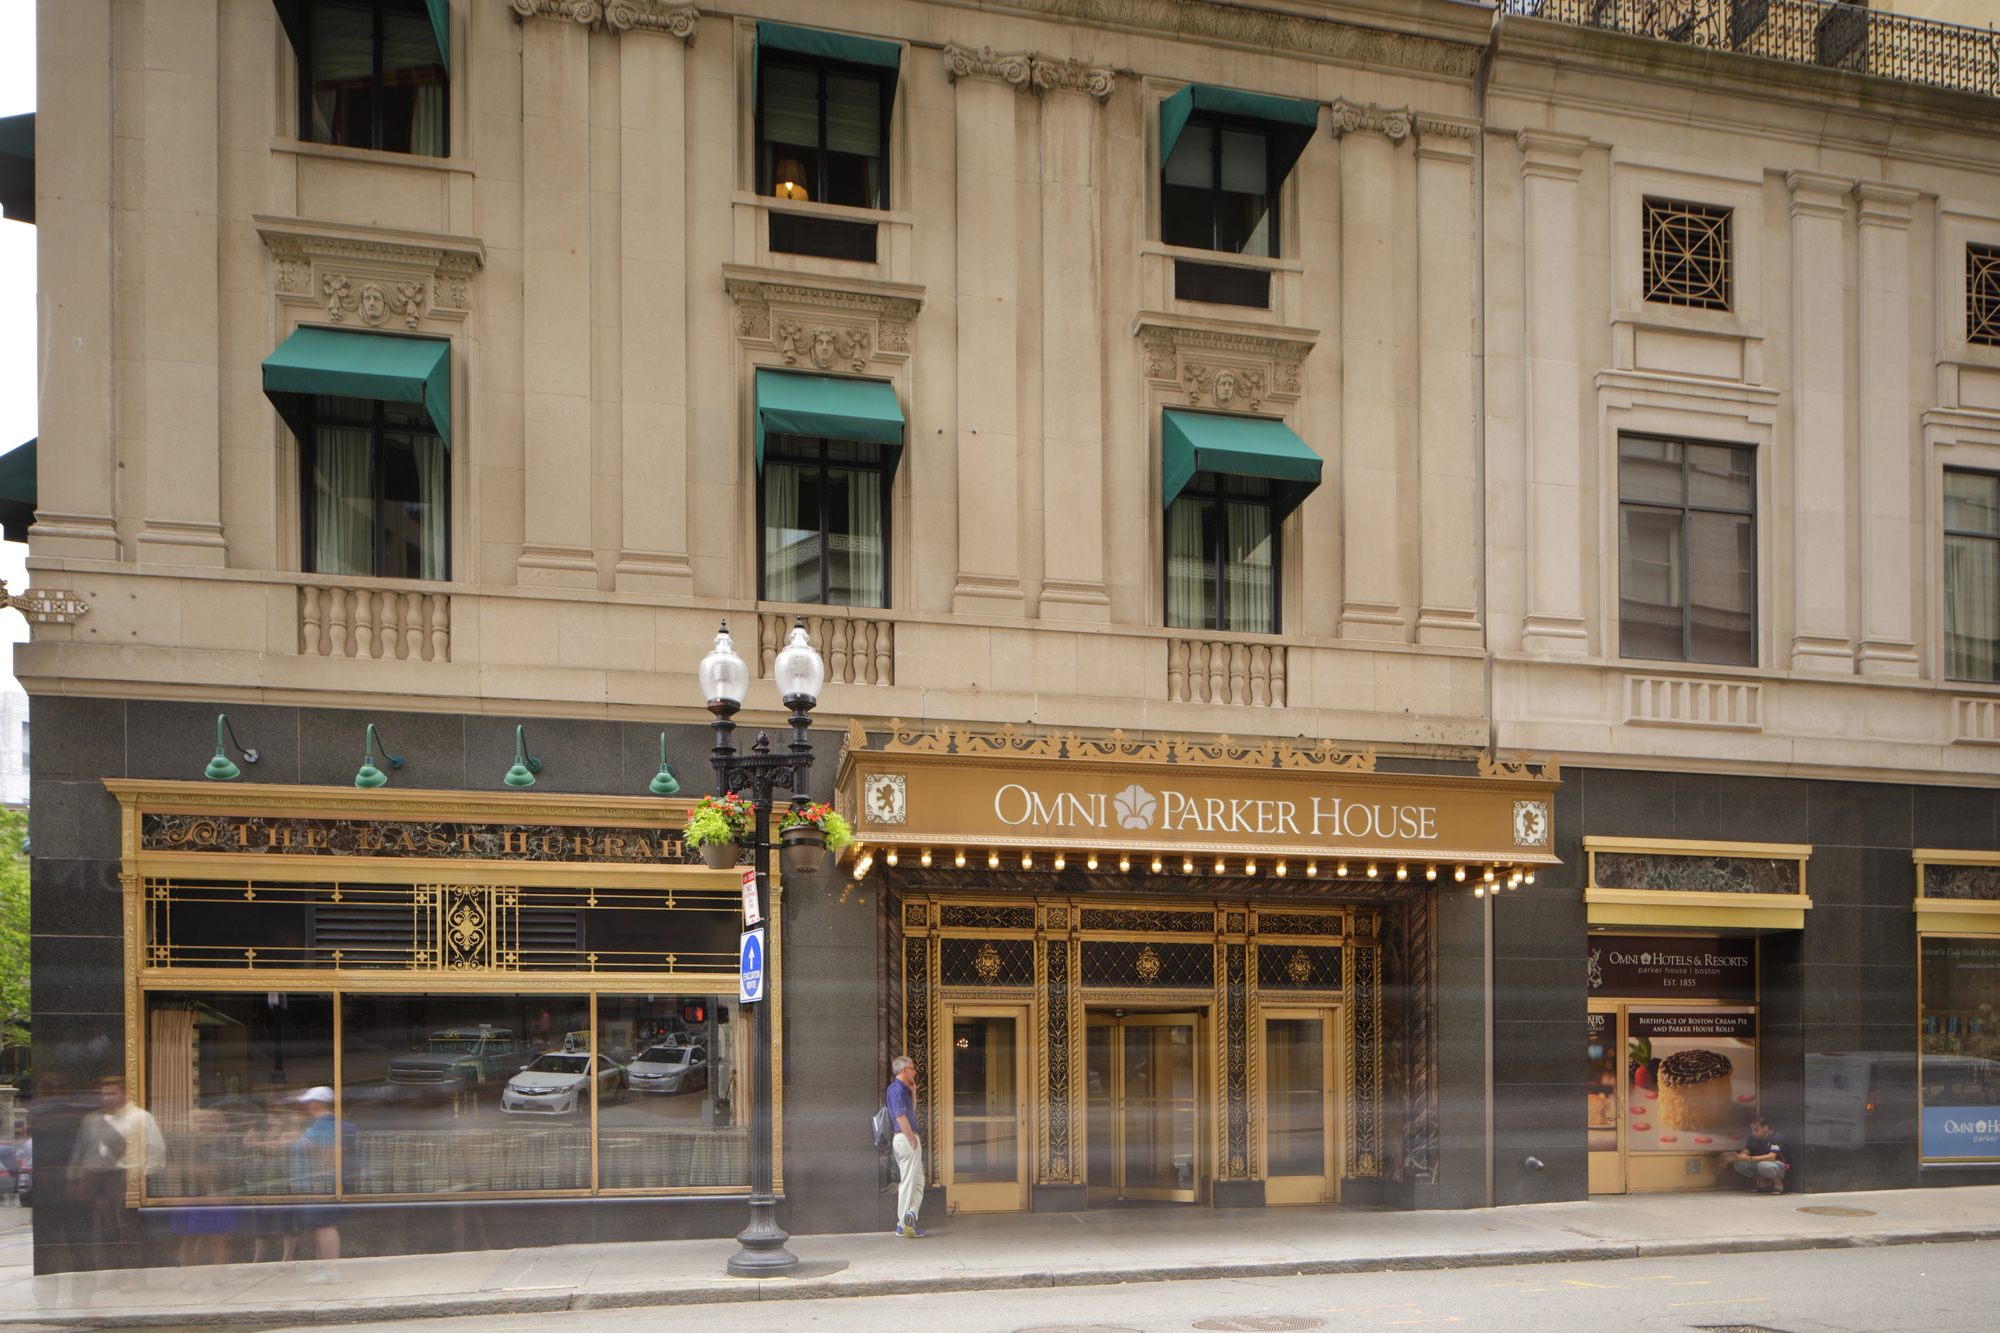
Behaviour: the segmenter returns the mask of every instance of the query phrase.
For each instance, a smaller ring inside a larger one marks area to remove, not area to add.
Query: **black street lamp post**
[[[769,828],[774,789],[788,790],[793,810],[808,805],[813,749],[807,739],[811,711],[824,680],[825,665],[808,641],[801,618],[773,663],[773,674],[784,702],[791,710],[792,740],[784,753],[772,753],[767,735],[761,731],[747,754],[733,746],[734,719],[748,686],[748,667],[735,651],[725,623],[698,672],[707,707],[713,712],[716,741],[711,758],[720,792],[747,795],[756,818],[750,844],[755,867],[758,919],[769,922],[768,856],[773,847]],[[726,1265],[731,1276],[784,1277],[800,1262],[785,1246],[789,1236],[776,1223],[774,1185],[774,1084],[780,1073],[772,1064],[772,1035],[767,1003],[744,1006],[752,1020],[751,1190],[749,1225],[738,1237],[742,1248]],[[769,957],[765,961],[764,996],[768,1002],[775,987]]]

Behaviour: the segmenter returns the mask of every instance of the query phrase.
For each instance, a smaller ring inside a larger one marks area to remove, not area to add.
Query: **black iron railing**
[[[2000,36],[1993,31],[1874,10],[1841,0],[1500,0],[1505,12],[1648,38],[1860,73],[1990,96],[2000,96]]]

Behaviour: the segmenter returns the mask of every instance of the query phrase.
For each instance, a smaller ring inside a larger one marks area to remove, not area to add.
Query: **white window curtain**
[[[818,524],[808,530],[799,512],[801,471],[798,467],[772,462],[765,466],[765,537],[764,600],[779,602],[818,601]]]
[[[146,1106],[164,1133],[183,1133],[190,1129],[197,1100],[194,1010],[184,1005],[162,1005],[151,1012]]]
[[[372,473],[372,432],[320,427],[315,443],[314,494],[314,572],[324,574],[370,576],[374,573],[373,556],[374,503]]]
[[[1996,647],[2000,645],[2000,543],[1985,538],[1949,536],[1945,539],[1944,602],[1948,678],[1957,680],[1992,681],[2000,678],[2000,662],[1996,661]]]
[[[1204,584],[1209,573],[1202,541],[1204,504],[1191,499],[1176,499],[1167,511],[1167,615],[1169,628],[1209,628],[1203,617]]]
[[[1271,508],[1263,504],[1230,503],[1227,507],[1228,527],[1227,576],[1229,589],[1228,606],[1229,630],[1238,633],[1270,633],[1274,624]]]
[[[880,607],[884,605],[885,582],[882,499],[883,482],[880,474],[865,472],[848,473],[848,581],[851,599],[848,604],[863,607]]]
[[[418,437],[412,443],[418,478],[419,496],[423,512],[423,532],[420,562],[420,578],[444,580],[448,567],[448,476],[449,456],[442,440],[435,437]]]

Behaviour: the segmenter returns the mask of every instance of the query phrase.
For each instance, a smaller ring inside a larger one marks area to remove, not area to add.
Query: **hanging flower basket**
[[[741,851],[740,845],[732,841],[723,843],[703,843],[699,845],[699,850],[706,865],[712,869],[730,869],[737,865],[740,859]]]
[[[734,794],[726,794],[720,797],[703,796],[690,811],[684,833],[685,843],[699,850],[708,867],[715,869],[733,868],[740,858],[741,844],[751,825],[753,810],[748,801]]]
[[[781,834],[785,868],[788,873],[806,875],[818,873],[824,862],[826,851],[826,835],[818,828],[806,825],[796,825],[783,830]]]
[[[788,812],[780,826],[787,871],[798,874],[813,874],[822,869],[826,852],[837,854],[853,840],[852,826],[827,803],[818,803]]]

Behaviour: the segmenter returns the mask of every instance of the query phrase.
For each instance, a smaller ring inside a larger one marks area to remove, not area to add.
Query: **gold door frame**
[[[948,1213],[1026,1211],[1032,1186],[1035,1156],[1031,1126],[1035,1116],[1035,1090],[1031,1079],[1029,1055],[1034,1038],[1032,1004],[946,1003],[938,1028],[933,1067],[940,1083],[953,1081],[952,1028],[959,1018],[1004,1017],[1016,1019],[1019,1025],[1014,1059],[1016,1148],[1016,1176],[1011,1185],[989,1182],[956,1182],[954,1156],[956,1109],[952,1088],[940,1090],[944,1118],[937,1123],[942,1130],[936,1153]],[[1015,1198],[1006,1199],[1007,1190],[1014,1190]]]
[[[1258,1032],[1261,1045],[1269,1045],[1263,1027],[1272,1018],[1310,1018],[1324,1022],[1325,1044],[1322,1078],[1325,1107],[1322,1185],[1312,1198],[1273,1197],[1296,1192],[1273,1188],[1275,1181],[1283,1179],[1309,1180],[1314,1177],[1275,1177],[1270,1174],[1268,1134],[1260,1135],[1259,1175],[1266,1179],[1266,1204],[1315,1203],[1336,1203],[1340,1201],[1341,1175],[1346,1159],[1345,1133],[1347,1121],[1344,1104],[1348,1091],[1344,1057],[1347,1044],[1340,1039],[1345,1029],[1341,1004],[1311,1006],[1274,1004],[1262,1008]],[[1267,1061],[1259,1094],[1267,1123],[1270,1100],[1270,1073]]]
[[[945,1123],[937,1040],[948,1003],[1029,1003],[1034,1060],[1034,1187],[1076,1191],[1084,1185],[1084,1006],[1207,1012],[1209,1116],[1204,1135],[1210,1181],[1252,1184],[1262,1179],[1262,1004],[1329,1008],[1337,1012],[1341,1158],[1336,1174],[1349,1178],[1393,1175],[1401,1156],[1387,1147],[1402,1131],[1387,1124],[1382,1075],[1386,1040],[1383,1007],[1384,904],[1305,901],[1256,903],[1187,897],[1152,899],[978,894],[969,883],[964,893],[906,892],[886,884],[890,955],[885,997],[893,1052],[932,1063],[920,1073],[926,1123]],[[1124,949],[1133,972],[1118,979],[1101,975],[1106,946]],[[1206,970],[1175,976],[1171,965],[1197,947]],[[934,1151],[925,1165],[927,1182],[942,1185],[941,1160]],[[1100,961],[1087,967],[1086,948]]]

